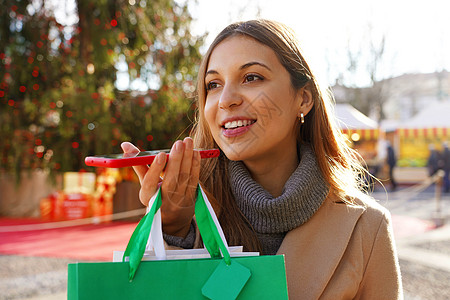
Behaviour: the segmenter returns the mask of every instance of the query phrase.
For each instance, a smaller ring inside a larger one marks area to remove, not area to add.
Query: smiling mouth
[[[235,128],[245,127],[253,124],[257,121],[255,120],[238,120],[234,121],[226,122],[222,127],[225,129],[237,129]]]

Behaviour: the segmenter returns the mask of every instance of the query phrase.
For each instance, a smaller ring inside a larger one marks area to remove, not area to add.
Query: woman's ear
[[[306,84],[306,85],[299,90],[298,90],[297,94],[297,98],[299,102],[299,107],[298,114],[299,118],[302,113],[305,116],[309,113],[312,108],[314,103],[313,99],[313,95],[310,86],[310,84]]]

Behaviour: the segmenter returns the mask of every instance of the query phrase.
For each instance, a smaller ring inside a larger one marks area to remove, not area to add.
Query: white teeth
[[[226,128],[224,129],[231,129],[239,127],[251,125],[255,121],[247,120],[237,120],[239,121],[234,121],[225,123],[224,127]]]

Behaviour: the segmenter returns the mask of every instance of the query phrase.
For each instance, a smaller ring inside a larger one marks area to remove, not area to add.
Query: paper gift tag
[[[202,289],[202,294],[207,297],[214,300],[223,299],[236,299],[239,294],[247,282],[251,275],[251,273],[249,269],[235,261],[231,261],[231,265],[227,265],[223,259],[205,284]]]

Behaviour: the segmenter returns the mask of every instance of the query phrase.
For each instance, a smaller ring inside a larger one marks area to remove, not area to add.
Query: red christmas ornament
[[[100,42],[102,44],[100,45],[106,46],[107,44],[107,40],[104,38],[102,38]]]
[[[36,44],[37,47],[40,48],[44,45],[43,44],[41,41],[38,41]]]
[[[153,136],[151,135],[147,135],[147,139],[150,143],[153,139]]]
[[[24,86],[20,86],[19,91],[23,93],[26,91],[26,87]]]
[[[33,87],[34,90],[38,90],[39,89],[39,85],[38,84],[34,84]]]
[[[117,20],[113,19],[114,20],[111,20],[110,24],[112,24],[110,25],[114,27],[117,26]]]
[[[34,77],[37,77],[39,74],[39,72],[35,70],[32,72],[32,76]]]
[[[73,114],[71,111],[67,111],[66,114],[67,117],[70,118],[74,115]]]
[[[4,97],[5,94],[4,91],[0,91],[0,97]]]
[[[28,63],[31,64],[34,62],[34,58],[30,56],[29,58],[28,56]]]
[[[36,145],[41,145],[42,144],[42,140],[40,139],[36,139],[35,142]]]
[[[77,142],[73,142],[72,144],[72,148],[77,149],[79,147],[79,143]]]
[[[13,107],[15,103],[14,100],[10,99],[8,102],[8,105],[12,107]]]

